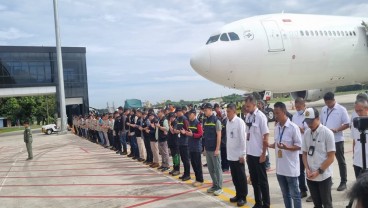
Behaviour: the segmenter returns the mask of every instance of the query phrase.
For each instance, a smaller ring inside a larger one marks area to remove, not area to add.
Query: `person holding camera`
[[[303,160],[306,170],[307,182],[313,201],[315,207],[332,208],[332,198],[331,191],[332,181],[331,177],[333,168],[331,166],[334,160],[336,150],[334,136],[333,132],[327,127],[323,126],[320,121],[318,109],[312,108],[307,108],[305,112],[304,111],[305,121],[309,128],[304,132],[304,136],[302,144],[303,156]]]

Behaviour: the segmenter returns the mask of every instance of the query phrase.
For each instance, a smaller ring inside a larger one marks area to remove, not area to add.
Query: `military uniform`
[[[32,134],[30,127],[27,127],[24,132],[24,141],[26,144],[26,146],[28,154],[28,159],[33,159],[32,144],[33,141]]]

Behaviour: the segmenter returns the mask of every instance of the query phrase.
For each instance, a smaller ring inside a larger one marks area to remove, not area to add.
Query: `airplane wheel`
[[[267,108],[265,109],[266,113],[266,117],[267,117],[269,122],[273,122],[275,120],[274,111],[272,108]]]

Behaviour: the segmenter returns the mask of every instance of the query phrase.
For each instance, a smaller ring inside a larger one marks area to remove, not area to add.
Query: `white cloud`
[[[0,31],[0,39],[5,40],[13,40],[21,38],[27,38],[32,37],[35,35],[24,32],[23,32],[15,28],[7,28],[9,29],[1,30]]]
[[[167,99],[178,100],[182,99],[191,100],[230,94],[234,92],[241,93],[218,85],[208,81],[197,75],[190,67],[189,60],[192,53],[206,41],[211,33],[227,23],[250,16],[271,13],[286,12],[340,15],[366,16],[368,9],[367,2],[360,0],[353,0],[348,2],[343,0],[318,0],[314,1],[296,0],[271,1],[267,0],[166,0],[157,1],[140,0],[59,0],[59,11],[62,46],[83,46],[87,48],[87,64],[90,100],[91,107],[104,107],[109,102],[115,101],[115,105],[121,104],[124,99],[135,97],[144,100],[149,100],[153,103]],[[3,1],[0,5],[0,45],[55,45],[52,1],[39,1],[36,7],[34,1],[25,0]]]

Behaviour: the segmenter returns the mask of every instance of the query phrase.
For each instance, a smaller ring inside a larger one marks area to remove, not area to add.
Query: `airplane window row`
[[[206,45],[209,44],[213,43],[219,40],[220,39],[222,41],[231,41],[229,40],[233,41],[240,40],[239,36],[235,33],[234,32],[231,32],[227,33],[223,33],[220,35],[215,35],[210,37],[209,39],[206,43]]]
[[[319,31],[315,30],[317,31],[300,31],[300,35],[303,36],[356,36],[356,35],[355,31]]]

